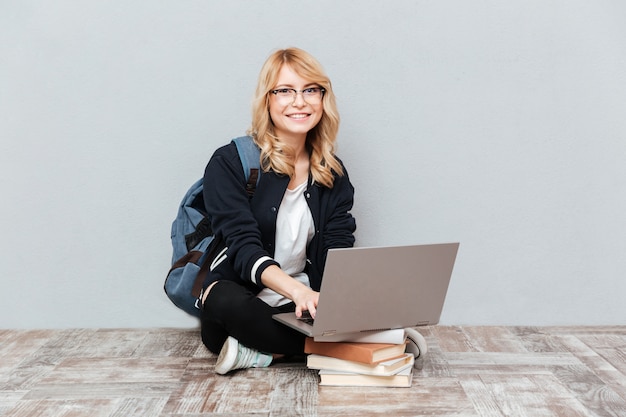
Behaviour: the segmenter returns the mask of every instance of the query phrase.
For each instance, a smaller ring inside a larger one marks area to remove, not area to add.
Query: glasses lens
[[[276,96],[277,97],[283,99],[290,99],[290,98],[294,97],[295,90],[289,89],[278,89],[272,91]]]
[[[317,87],[313,87],[311,88],[307,88],[301,91],[289,88],[283,88],[270,91],[276,96],[276,98],[281,102],[290,103],[296,100],[298,93],[301,93],[304,100],[311,104],[315,104],[320,102],[323,96],[324,89]]]
[[[316,103],[320,101],[322,97],[322,89],[317,87],[313,88],[308,88],[302,91],[302,93],[306,101],[310,103]]]

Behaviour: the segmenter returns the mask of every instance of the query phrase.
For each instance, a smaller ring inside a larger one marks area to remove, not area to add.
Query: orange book
[[[308,336],[305,340],[305,346],[304,351],[308,354],[315,354],[358,362],[371,364],[399,357],[404,355],[406,344],[368,343],[346,342],[317,342]]]

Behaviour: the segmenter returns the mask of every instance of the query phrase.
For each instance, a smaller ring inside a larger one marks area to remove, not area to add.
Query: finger
[[[312,318],[315,318],[316,312],[316,306],[314,302],[309,302],[308,305],[308,310]]]
[[[295,311],[296,317],[299,318],[302,316],[302,308],[300,306],[296,306]]]

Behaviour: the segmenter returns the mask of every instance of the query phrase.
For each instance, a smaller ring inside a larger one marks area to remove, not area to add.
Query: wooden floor
[[[0,416],[90,417],[107,416],[123,417],[140,416],[416,416],[626,416],[626,327],[435,327],[422,328],[430,349],[421,371],[415,373],[412,388],[371,388],[319,387],[316,371],[306,369],[303,364],[279,364],[266,369],[242,370],[227,377],[213,374],[215,356],[205,351],[195,330],[161,329],[0,330]]]

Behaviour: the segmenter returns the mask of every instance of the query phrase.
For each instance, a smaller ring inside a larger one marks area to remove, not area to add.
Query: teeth
[[[293,114],[288,117],[292,118],[297,119],[302,119],[307,117],[309,115],[305,114]]]

